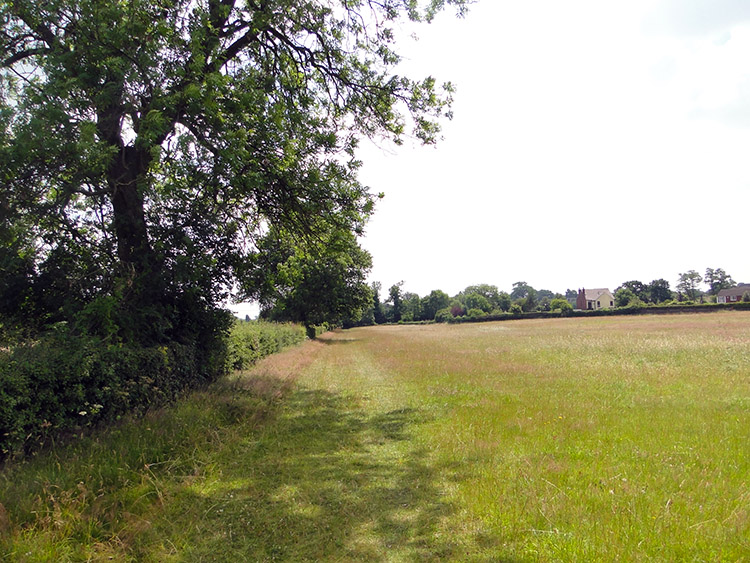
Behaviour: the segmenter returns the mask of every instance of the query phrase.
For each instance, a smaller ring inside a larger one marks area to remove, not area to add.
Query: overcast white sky
[[[537,288],[563,292],[566,288],[615,287],[628,280],[667,279],[674,289],[679,272],[722,267],[738,282],[750,282],[747,228],[750,197],[750,0],[662,0],[617,2],[602,0],[480,0],[462,21],[444,12],[432,25],[418,27],[419,41],[403,42],[404,73],[453,81],[458,88],[452,121],[444,124],[444,140],[436,147],[363,147],[361,179],[376,192],[385,192],[362,242],[375,258],[371,278],[387,287],[403,279],[404,289],[423,295],[439,288],[453,295],[470,284],[489,283],[509,292],[513,282],[523,280]]]
[[[405,290],[424,295],[437,288],[453,295],[471,284],[488,283],[508,292],[519,279],[539,289],[563,292],[568,288],[616,287],[629,280],[667,279],[674,289],[679,272],[723,267],[738,282],[750,282],[747,227],[750,199],[750,0],[524,0],[480,0],[462,20],[447,11],[432,24],[417,27],[418,41],[407,38],[398,49],[406,57],[401,72],[415,78],[430,75],[457,85],[454,120],[444,123],[444,140],[432,148],[410,143],[400,147],[363,145],[361,180],[375,192],[385,192],[361,244],[373,254],[374,265],[370,279],[387,287],[403,279]]]

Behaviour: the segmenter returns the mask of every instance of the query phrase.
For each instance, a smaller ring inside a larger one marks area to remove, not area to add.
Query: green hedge
[[[212,351],[200,350],[198,346],[178,343],[146,348],[121,345],[107,345],[99,340],[68,335],[52,334],[34,342],[17,345],[0,353],[0,458],[22,451],[32,450],[49,436],[102,422],[115,420],[125,413],[140,413],[151,407],[169,403],[186,390],[206,384],[225,373],[226,347],[216,342]]]
[[[728,304],[687,304],[665,305],[648,305],[640,307],[632,307],[610,308],[594,310],[581,310],[521,312],[519,311],[500,314],[492,314],[481,317],[462,316],[458,317],[434,319],[438,322],[463,323],[527,319],[555,318],[566,317],[589,317],[652,314],[674,314],[708,312],[726,310],[750,310],[750,303],[739,302]]]
[[[111,422],[128,413],[140,414],[150,408],[168,404],[188,390],[199,387],[219,378],[230,370],[248,367],[261,358],[306,339],[305,328],[298,325],[239,321],[234,324],[228,337],[220,330],[204,335],[202,340],[186,343],[173,342],[160,346],[142,347],[108,343],[100,339],[72,334],[66,329],[51,332],[35,341],[0,348],[0,459],[35,449],[48,438],[104,422]]]
[[[260,359],[276,352],[288,346],[300,343],[306,338],[306,331],[303,326],[289,323],[276,323],[261,321],[237,321],[231,331],[229,341],[229,368],[234,369],[244,369],[251,366]]]

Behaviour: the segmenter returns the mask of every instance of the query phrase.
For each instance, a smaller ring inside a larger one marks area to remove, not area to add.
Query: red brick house
[[[595,310],[605,308],[610,308],[614,307],[614,297],[608,288],[598,288],[596,289],[580,289],[576,301],[576,309],[585,310]]]

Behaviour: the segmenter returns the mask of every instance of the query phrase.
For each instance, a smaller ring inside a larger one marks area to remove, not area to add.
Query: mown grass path
[[[0,518],[0,556],[10,560],[257,561],[515,561],[653,560],[738,561],[750,558],[750,313],[716,313],[684,316],[523,321],[462,325],[372,327],[336,333],[265,360],[254,369],[165,411],[53,451],[20,466],[5,468],[0,478],[0,499],[8,514]]]

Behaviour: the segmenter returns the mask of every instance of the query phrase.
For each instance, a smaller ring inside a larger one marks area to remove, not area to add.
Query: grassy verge
[[[0,559],[24,561],[132,560],[162,561],[210,552],[219,540],[245,524],[244,514],[232,513],[234,473],[245,469],[248,482],[247,494],[254,498],[254,490],[262,490],[262,480],[269,477],[255,460],[265,458],[264,433],[277,417],[282,395],[291,383],[290,375],[299,372],[315,355],[315,342],[286,353],[260,362],[251,375],[247,372],[179,401],[173,408],[150,413],[146,418],[80,438],[77,442],[57,447],[24,462],[7,466],[0,475]],[[230,560],[217,550],[218,559]]]
[[[750,313],[738,312],[712,315],[540,320],[483,324],[373,327],[339,333],[268,358],[247,372],[178,403],[175,407],[5,468],[0,477],[0,558],[15,561],[117,560],[150,561],[332,561],[719,560],[742,560],[750,557],[750,460],[746,446],[750,417]]]

